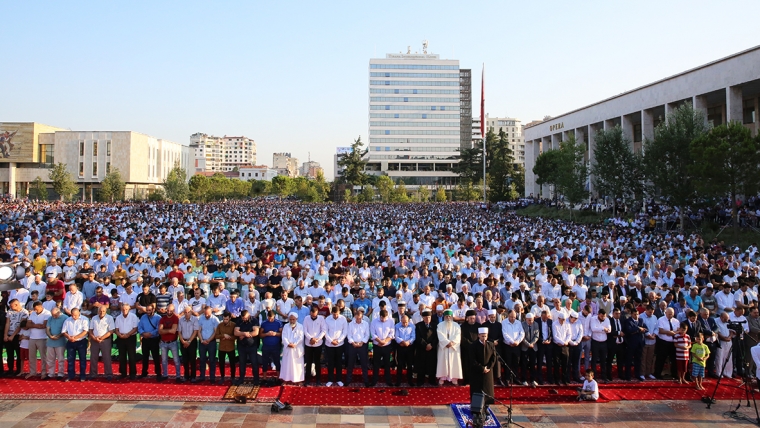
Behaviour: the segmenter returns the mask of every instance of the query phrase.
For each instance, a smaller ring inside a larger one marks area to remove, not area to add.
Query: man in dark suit
[[[626,359],[625,338],[622,328],[621,311],[616,307],[613,311],[613,316],[610,321],[611,331],[608,335],[607,340],[608,350],[606,372],[606,377],[612,380],[612,363],[616,356],[617,358],[618,375],[623,380],[630,380],[628,367],[624,363]]]
[[[428,309],[422,312],[422,321],[416,324],[415,329],[415,346],[416,350],[415,357],[416,357],[414,367],[417,373],[417,382],[418,386],[423,386],[426,377],[428,377],[428,382],[432,385],[436,385],[436,379],[438,336],[437,337],[436,325],[431,322],[431,313]]]
[[[540,318],[535,322],[538,324],[539,338],[536,355],[537,363],[537,376],[539,385],[543,385],[543,367],[546,366],[547,379],[550,384],[554,382],[552,370],[553,366],[552,322],[548,311],[543,311]]]
[[[465,369],[469,371],[470,389],[470,398],[472,402],[473,393],[484,393],[486,405],[493,404],[494,388],[494,378],[493,371],[497,360],[495,346],[488,340],[489,330],[485,327],[478,328],[478,339],[467,347],[469,366]]]
[[[695,340],[696,336],[700,333],[704,333],[702,324],[697,320],[697,313],[693,311],[689,310],[687,314],[687,322],[689,326],[687,329],[687,335],[691,338],[692,343],[696,343]]]
[[[639,312],[629,303],[625,306],[625,311],[628,316],[623,321],[622,328],[624,335],[627,348],[626,351],[625,370],[628,374],[633,373],[634,379],[645,380],[641,372],[641,358],[643,351],[645,342],[644,337],[645,327],[642,320],[639,319]],[[619,368],[621,363],[619,358],[618,366]]]
[[[697,319],[701,327],[703,334],[705,343],[710,351],[710,356],[708,359],[706,367],[706,376],[716,377],[715,358],[717,348],[717,344],[719,340],[717,336],[718,328],[714,318],[710,317],[710,311],[705,308],[701,308],[700,313]]]
[[[523,325],[525,336],[521,344],[521,356],[520,360],[521,374],[521,379],[524,386],[528,386],[528,377],[530,377],[530,381],[534,386],[537,384],[538,374],[536,367],[536,361],[537,349],[540,337],[540,332],[537,324],[534,320],[534,315],[531,313],[527,313]]]

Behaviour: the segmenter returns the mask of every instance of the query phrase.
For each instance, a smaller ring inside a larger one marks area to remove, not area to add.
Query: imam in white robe
[[[457,323],[453,322],[449,323],[444,321],[437,326],[437,334],[439,341],[438,345],[436,377],[442,380],[451,381],[462,379],[462,366],[460,349],[461,337],[461,328]],[[448,343],[452,343],[452,347],[447,347]]]
[[[304,335],[303,326],[297,322],[293,328],[289,323],[282,328],[282,337],[283,351],[281,364],[280,379],[287,382],[300,382],[304,381]],[[290,348],[290,344],[296,345]]]

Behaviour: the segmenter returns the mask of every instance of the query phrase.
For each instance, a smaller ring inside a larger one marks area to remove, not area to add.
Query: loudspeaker
[[[470,409],[472,414],[478,413],[482,413],[485,409],[485,398],[484,394],[480,393],[473,393],[472,395]]]

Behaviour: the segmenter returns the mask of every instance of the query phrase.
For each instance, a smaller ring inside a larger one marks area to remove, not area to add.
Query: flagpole
[[[485,111],[484,82],[484,70],[485,68],[483,63],[481,83],[481,129],[483,160],[483,180],[482,184],[483,190],[483,203],[485,204],[487,200],[486,195],[486,139],[485,134],[486,136],[485,128],[486,130]]]

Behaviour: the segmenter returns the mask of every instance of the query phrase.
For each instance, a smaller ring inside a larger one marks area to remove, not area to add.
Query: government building
[[[542,189],[536,184],[533,169],[537,156],[544,151],[558,148],[560,143],[572,135],[587,146],[586,158],[589,164],[593,163],[595,150],[594,136],[598,131],[620,126],[632,144],[635,151],[641,151],[644,140],[653,138],[655,127],[666,119],[670,111],[682,104],[688,104],[703,112],[710,124],[715,126],[732,121],[740,121],[756,135],[760,127],[758,97],[760,93],[760,46],[752,48],[683,72],[544,121],[526,124],[524,129],[526,181],[525,195],[550,197],[548,185]],[[590,187],[593,192],[593,178]]]

